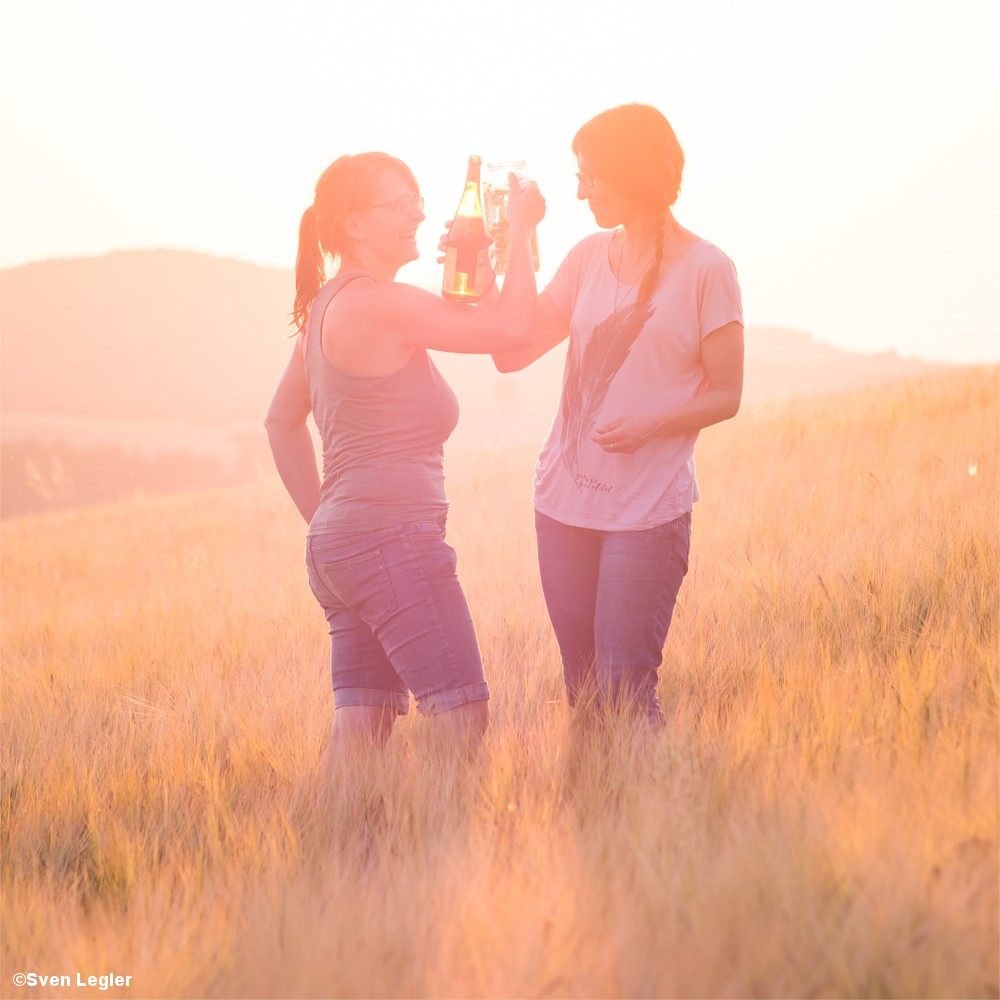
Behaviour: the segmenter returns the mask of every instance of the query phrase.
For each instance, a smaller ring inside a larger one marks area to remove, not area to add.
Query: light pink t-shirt
[[[712,332],[732,322],[743,323],[740,291],[733,262],[713,244],[700,239],[664,272],[646,307],[636,307],[637,289],[627,292],[618,283],[607,257],[613,233],[602,231],[584,239],[572,249],[544,291],[571,324],[561,402],[535,468],[534,505],[541,513],[568,524],[601,530],[639,530],[665,523],[689,511],[699,496],[693,457],[697,432],[654,438],[633,454],[609,453],[589,439],[595,428],[621,417],[665,412],[693,400],[705,375],[700,352],[701,341]]]

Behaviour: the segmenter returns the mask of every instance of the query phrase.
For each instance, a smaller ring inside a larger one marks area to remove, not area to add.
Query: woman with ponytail
[[[631,104],[604,111],[578,129],[572,147],[579,165],[577,198],[586,200],[600,230],[574,246],[539,299],[531,345],[518,351],[493,354],[500,371],[518,371],[569,337],[563,389],[557,413],[538,460],[534,488],[538,553],[544,596],[560,649],[569,704],[624,705],[658,725],[663,720],[657,693],[658,667],[689,554],[692,507],[699,497],[693,450],[700,429],[735,416],[740,404],[743,375],[743,323],[740,291],[732,262],[717,247],[681,226],[673,215],[684,164],[683,152],[667,119],[652,106]]]
[[[266,427],[277,470],[307,524],[306,559],[310,585],[329,621],[335,710],[328,756],[346,743],[386,740],[397,714],[408,712],[409,693],[441,733],[466,739],[480,735],[487,724],[489,694],[472,618],[456,573],[456,553],[444,540],[448,504],[444,488],[443,444],[458,421],[457,399],[427,354],[428,350],[486,354],[522,346],[530,335],[537,301],[529,235],[545,213],[537,186],[513,184],[510,200],[511,254],[502,293],[494,290],[475,307],[449,302],[425,290],[395,280],[398,269],[418,256],[414,233],[425,217],[417,183],[406,164],[381,152],[339,157],[322,175],[300,223],[293,321],[299,335],[268,411]],[[318,470],[306,419],[311,413],[322,438],[322,476]]]

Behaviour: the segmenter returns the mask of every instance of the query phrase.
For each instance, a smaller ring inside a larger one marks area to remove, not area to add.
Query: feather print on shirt
[[[564,442],[563,459],[575,478],[579,480],[579,458],[581,448],[593,430],[611,384],[629,354],[631,347],[654,310],[648,302],[643,304],[636,304],[614,312],[594,328],[582,351],[572,353],[567,365],[561,409],[564,428]]]

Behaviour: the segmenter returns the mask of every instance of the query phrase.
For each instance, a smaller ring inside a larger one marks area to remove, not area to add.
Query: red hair
[[[386,168],[399,170],[418,189],[412,173],[404,162],[383,152],[367,152],[362,154],[340,156],[323,172],[316,184],[313,204],[306,209],[301,218],[295,271],[296,291],[292,321],[298,333],[305,328],[311,303],[328,277],[328,261],[333,261],[333,274],[339,265],[339,259],[348,239],[344,226],[347,216],[366,207],[377,195],[377,184]]]
[[[652,106],[635,103],[612,108],[600,113],[583,125],[574,136],[572,147],[574,154],[585,162],[590,173],[624,196],[656,221],[656,255],[640,286],[638,300],[644,303],[652,293],[658,280],[664,237],[663,225],[666,211],[674,205],[679,194],[684,164],[684,155],[672,127],[664,115]]]

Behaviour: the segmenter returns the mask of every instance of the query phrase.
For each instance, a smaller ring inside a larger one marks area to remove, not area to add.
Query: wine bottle
[[[489,268],[488,248],[490,241],[487,234],[480,189],[481,157],[470,156],[464,190],[446,241],[442,297],[451,301],[473,303],[479,300],[486,288]]]

